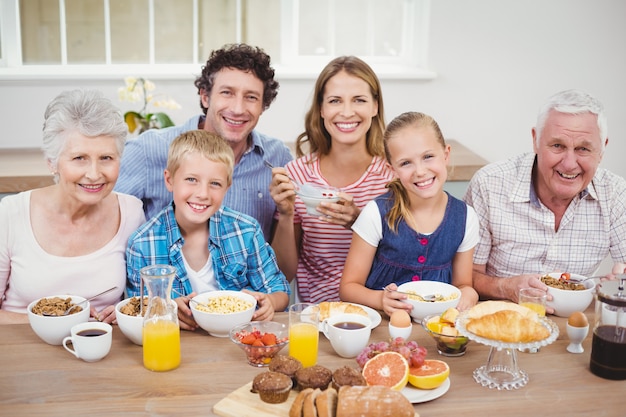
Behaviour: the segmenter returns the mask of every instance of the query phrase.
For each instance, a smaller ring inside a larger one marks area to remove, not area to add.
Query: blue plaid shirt
[[[208,221],[210,235],[208,244],[217,283],[221,290],[235,290],[248,289],[253,291],[266,293],[283,292],[290,294],[289,285],[283,273],[279,270],[274,252],[271,247],[265,240],[257,221],[244,214],[222,206]],[[178,270],[172,288],[185,296],[193,291],[183,262],[182,249],[184,241],[174,215],[174,206],[173,201],[157,215],[144,224],[130,236],[126,252],[127,264],[127,292],[129,297],[139,295],[141,281],[139,272],[142,267],[155,264],[170,264]],[[177,298],[178,294],[172,293],[172,298]]]
[[[119,192],[133,195],[142,200],[147,220],[154,217],[174,198],[165,186],[163,172],[166,166],[169,147],[172,141],[183,132],[197,129],[204,120],[204,115],[197,115],[188,120],[185,124],[162,129],[150,129],[134,139],[127,141],[122,157],[119,176],[114,189]],[[253,217],[260,223],[266,240],[270,239],[273,218],[276,207],[269,191],[269,185],[271,181],[271,170],[264,165],[265,160],[276,166],[283,166],[293,159],[288,147],[281,141],[253,131],[251,135],[252,145],[244,154],[234,168],[232,184],[223,201],[223,205]]]

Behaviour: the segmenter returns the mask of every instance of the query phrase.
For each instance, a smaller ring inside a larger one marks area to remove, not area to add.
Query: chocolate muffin
[[[281,373],[290,377],[293,381],[295,386],[297,382],[295,376],[296,372],[303,367],[302,363],[297,359],[291,356],[287,355],[278,355],[272,359],[269,365],[269,371]]]
[[[296,377],[298,389],[302,390],[308,388],[318,388],[322,390],[326,389],[330,383],[332,378],[332,371],[320,365],[314,365],[314,366],[298,370],[295,375]]]
[[[335,370],[332,375],[332,387],[338,391],[341,386],[363,386],[367,385],[365,380],[360,371],[355,368],[347,366],[344,366]]]
[[[267,403],[275,404],[284,402],[288,399],[293,383],[290,377],[277,372],[266,371],[255,376],[252,385],[251,391],[259,394],[261,400]]]

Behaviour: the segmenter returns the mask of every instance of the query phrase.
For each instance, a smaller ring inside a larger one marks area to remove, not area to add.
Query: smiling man
[[[568,90],[553,95],[539,112],[536,126],[532,130],[534,152],[520,155],[505,161],[490,164],[479,171],[472,179],[464,200],[475,209],[480,221],[480,240],[474,254],[474,286],[482,298],[509,299],[516,302],[519,289],[526,287],[547,288],[540,280],[541,273],[557,271],[589,275],[593,274],[605,257],[610,254],[614,262],[626,262],[626,181],[621,177],[599,167],[608,142],[607,121],[602,103],[582,91]]]
[[[254,130],[262,113],[268,108],[277,95],[279,84],[274,79],[274,71],[270,64],[270,57],[260,49],[243,44],[235,44],[213,51],[195,82],[203,114],[194,116],[182,125],[158,130],[154,129],[146,131],[135,139],[127,142],[122,158],[120,174],[115,190],[135,196],[142,200],[147,218],[153,217],[172,200],[172,194],[164,187],[163,176],[170,143],[183,132],[199,129],[207,130],[224,138],[232,148],[235,156],[235,166],[232,185],[224,199],[224,205],[253,217],[260,223],[266,239],[269,239],[275,206],[268,190],[272,172],[264,164],[265,160],[276,166],[283,166],[292,159],[289,149],[280,140],[266,136]]]

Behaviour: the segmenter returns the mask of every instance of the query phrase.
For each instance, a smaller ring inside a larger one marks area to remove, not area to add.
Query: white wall
[[[602,165],[626,177],[626,165],[619,162],[626,152],[626,2],[619,0],[471,0],[432,0],[430,65],[439,75],[432,81],[406,81],[382,79],[387,122],[403,111],[414,110],[429,113],[437,119],[447,137],[454,138],[492,162],[531,149],[531,131],[538,109],[548,96],[562,89],[580,88],[598,97],[608,110],[610,144]],[[44,105],[62,90],[78,87],[99,88],[124,110],[135,108],[126,103],[117,102],[117,90],[123,83],[122,79],[113,81],[0,81],[0,153],[2,148],[39,147]],[[304,114],[309,104],[314,80],[282,79],[278,99],[262,117],[258,127],[263,132],[292,142],[302,129]],[[184,108],[171,114],[177,123],[200,111],[191,75],[181,81],[156,80],[158,91],[171,94]]]

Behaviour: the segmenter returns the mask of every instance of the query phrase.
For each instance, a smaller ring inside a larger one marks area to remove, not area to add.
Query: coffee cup
[[[87,362],[93,362],[98,361],[105,357],[109,352],[112,344],[112,328],[109,324],[98,322],[85,322],[73,326],[71,329],[71,336],[65,337],[62,343],[65,349],[77,357]],[[72,347],[67,346],[71,342]]]
[[[345,358],[354,358],[367,346],[370,338],[371,330],[371,321],[369,317],[356,314],[351,314],[346,313],[332,316],[324,321],[322,324],[323,333],[330,341],[333,348],[338,355]]]

